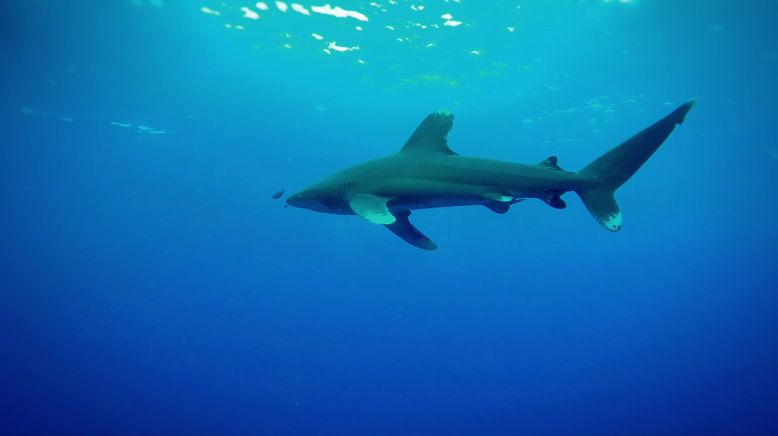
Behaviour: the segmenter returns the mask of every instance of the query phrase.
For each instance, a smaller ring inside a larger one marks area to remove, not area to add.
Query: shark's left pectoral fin
[[[349,205],[354,213],[372,223],[386,225],[394,223],[397,219],[389,210],[387,206],[388,198],[381,197],[370,194],[358,194],[349,199]]]
[[[410,244],[416,247],[426,250],[435,250],[438,248],[436,244],[411,224],[408,219],[410,212],[408,211],[401,211],[396,214],[396,220],[394,223],[385,225],[385,227]]]
[[[398,236],[410,244],[422,249],[429,250],[437,250],[437,245],[412,225],[408,219],[410,212],[406,210],[397,212],[394,214],[389,210],[387,204],[390,199],[369,194],[356,194],[349,200],[349,204],[352,210],[358,215],[370,222],[376,224],[381,224]]]

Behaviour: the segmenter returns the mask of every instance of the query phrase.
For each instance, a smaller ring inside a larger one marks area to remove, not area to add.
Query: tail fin
[[[668,115],[613,149],[601,156],[578,173],[588,179],[581,188],[576,191],[594,218],[608,230],[617,231],[622,228],[622,217],[613,193],[623,184],[639,169],[667,138],[677,125],[683,123],[685,116],[694,105],[694,101],[688,101]]]

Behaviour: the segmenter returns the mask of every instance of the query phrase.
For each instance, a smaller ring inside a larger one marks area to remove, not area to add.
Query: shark
[[[614,196],[616,190],[629,180],[666,140],[677,125],[682,124],[695,102],[691,100],[681,105],[664,117],[599,157],[576,173],[560,168],[557,156],[551,156],[538,163],[526,164],[464,156],[453,151],[448,144],[448,135],[453,126],[454,116],[450,111],[440,109],[425,117],[399,151],[391,155],[352,166],[335,173],[286,198],[287,205],[329,214],[356,215],[371,223],[382,226],[412,246],[426,250],[437,250],[437,244],[410,223],[411,210],[459,206],[483,206],[498,214],[505,214],[513,205],[526,199],[538,199],[557,209],[567,208],[562,195],[570,191],[577,194],[596,222],[609,231],[618,232],[623,226],[622,214]]]

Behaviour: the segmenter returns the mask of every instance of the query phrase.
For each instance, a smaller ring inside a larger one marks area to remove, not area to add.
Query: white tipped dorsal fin
[[[440,109],[435,112],[427,116],[416,129],[407,141],[401,150],[401,153],[419,152],[424,153],[434,153],[448,155],[453,155],[457,154],[449,148],[447,142],[447,136],[453,125],[454,115],[449,111],[444,109]]]
[[[395,216],[389,211],[387,206],[388,198],[381,197],[370,194],[357,194],[349,199],[349,205],[354,213],[372,223],[386,225],[394,223],[396,220]]]

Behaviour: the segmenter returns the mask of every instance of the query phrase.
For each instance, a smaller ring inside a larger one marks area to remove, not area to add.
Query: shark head
[[[345,197],[343,187],[336,183],[327,183],[326,181],[313,185],[294,194],[287,198],[286,202],[289,206],[307,209],[323,213],[338,214],[351,214],[352,212]]]

